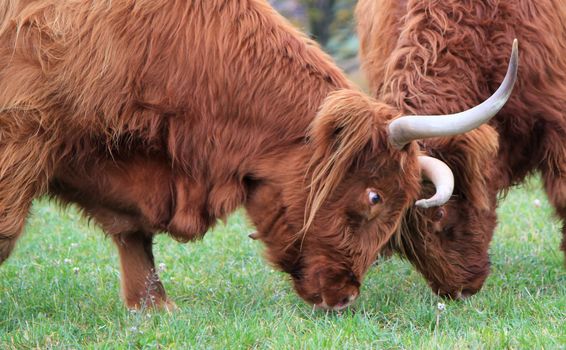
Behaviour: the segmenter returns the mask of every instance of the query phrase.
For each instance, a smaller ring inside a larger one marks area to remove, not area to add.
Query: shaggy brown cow
[[[539,171],[542,175],[547,193],[560,218],[566,220],[566,4],[563,0],[516,0],[488,1],[454,0],[432,1],[360,0],[356,12],[363,65],[370,82],[372,94],[378,99],[406,113],[447,113],[471,106],[490,94],[504,75],[505,51],[514,37],[518,38],[523,52],[521,69],[515,93],[506,106],[491,122],[470,133],[450,138],[428,140],[420,144],[422,150],[445,161],[455,173],[456,188],[453,198],[441,209],[413,210],[405,219],[404,231],[390,245],[408,257],[425,276],[434,290],[440,294],[458,297],[473,294],[480,289],[489,272],[488,248],[496,222],[496,193],[520,182],[529,174]],[[566,252],[566,222],[561,249]]]
[[[37,1],[11,0],[0,4],[0,261],[6,260],[23,227],[33,198],[48,193],[66,203],[76,203],[115,241],[120,254],[123,290],[127,306],[137,307],[144,303],[165,306],[169,303],[155,270],[151,246],[153,234],[163,230],[182,242],[202,237],[210,226],[243,204],[267,247],[268,259],[292,276],[296,291],[307,301],[326,308],[345,308],[359,293],[360,280],[419,193],[422,168],[438,186],[439,192],[421,205],[441,205],[451,194],[450,173],[441,162],[421,156],[415,139],[455,132],[451,127],[443,128],[448,117],[429,118],[434,131],[411,129],[410,121],[395,109],[376,102],[357,91],[319,48],[285,22],[264,0],[223,1],[89,0],[77,1],[49,0]],[[483,108],[500,107],[509,95],[514,80],[515,64],[501,90],[483,105],[460,116],[467,130],[490,118],[496,111],[483,112]]]

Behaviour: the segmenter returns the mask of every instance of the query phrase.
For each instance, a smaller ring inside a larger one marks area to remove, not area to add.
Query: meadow
[[[382,261],[369,272],[355,307],[341,314],[314,311],[294,294],[286,276],[270,267],[263,259],[261,243],[248,239],[247,234],[253,230],[242,210],[232,216],[226,224],[220,223],[201,241],[182,245],[162,234],[155,243],[155,253],[165,288],[178,307],[175,312],[128,311],[119,298],[119,272],[118,257],[111,241],[73,209],[63,210],[46,200],[36,201],[25,233],[11,258],[0,267],[0,349],[118,349],[141,348],[172,349],[200,348],[343,349],[383,348],[458,349],[476,348],[487,349],[566,349],[566,273],[563,254],[559,249],[560,227],[536,179],[532,179],[529,183],[510,192],[499,206],[499,223],[491,249],[492,272],[481,293],[462,302],[444,300],[432,294],[422,277],[406,262],[397,258]]]

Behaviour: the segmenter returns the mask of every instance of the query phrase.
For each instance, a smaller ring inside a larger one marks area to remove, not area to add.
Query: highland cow
[[[537,172],[541,173],[548,196],[558,215],[564,221],[562,250],[566,251],[566,2],[559,0],[476,1],[466,0],[425,1],[361,0],[356,9],[362,63],[370,84],[371,94],[378,100],[408,114],[436,114],[449,113],[472,106],[493,92],[504,75],[505,52],[513,38],[518,38],[523,52],[516,91],[510,101],[491,122],[469,133],[448,138],[431,139],[419,143],[420,149],[426,154],[440,158],[455,172],[455,189],[453,197],[442,207],[431,209],[410,209],[400,232],[389,244],[392,249],[407,257],[427,279],[435,292],[455,298],[477,293],[489,272],[488,249],[496,223],[497,193],[523,181],[527,175]]]
[[[296,291],[307,301],[324,308],[341,309],[357,298],[362,277],[421,191],[421,169],[440,189],[432,198],[419,201],[420,206],[442,205],[452,194],[452,173],[441,161],[423,156],[415,140],[467,131],[490,119],[509,96],[516,72],[516,58],[501,89],[488,101],[458,117],[463,126],[455,130],[450,116],[430,117],[427,128],[413,128],[411,118],[358,92],[324,53],[277,14],[264,0],[221,1],[217,0],[183,1],[148,0],[80,1],[50,0],[35,1],[11,0],[0,4],[0,262],[6,260],[21,232],[33,199],[47,193],[63,203],[76,203],[115,241],[120,256],[123,294],[128,307],[171,305],[153,265],[152,238],[158,232],[166,232],[181,242],[201,238],[214,223],[243,205],[267,247],[267,259],[291,276]]]

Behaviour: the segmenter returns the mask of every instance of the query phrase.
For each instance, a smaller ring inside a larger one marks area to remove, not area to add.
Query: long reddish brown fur
[[[474,105],[488,97],[504,77],[507,57],[514,37],[519,39],[520,57],[519,78],[510,101],[489,125],[470,133],[447,139],[435,139],[420,143],[423,150],[444,160],[455,171],[456,183],[455,197],[443,208],[430,210],[412,210],[405,219],[404,230],[390,245],[412,261],[428,280],[435,292],[454,297],[472,294],[480,289],[489,272],[488,248],[496,222],[496,193],[523,181],[527,175],[537,172],[541,174],[549,198],[564,223],[561,249],[566,252],[566,5],[562,0],[531,1],[527,0],[478,1],[466,0],[427,1],[407,0],[360,0],[356,10],[363,66],[369,80],[373,96],[408,114],[440,114],[454,112]]]
[[[10,0],[0,3],[0,263],[7,258],[23,228],[33,198],[49,193],[64,203],[76,203],[112,237],[120,253],[124,298],[130,307],[144,304],[169,305],[156,271],[151,247],[153,234],[163,230],[182,242],[202,237],[210,226],[244,204],[266,247],[269,260],[291,275],[297,291],[306,301],[331,307],[344,305],[359,293],[360,281],[382,247],[399,226],[402,216],[420,191],[419,151],[414,142],[399,152],[387,144],[386,124],[401,113],[357,92],[327,56],[313,43],[286,23],[265,1],[182,0],[42,1]],[[370,208],[366,191],[369,186],[380,192],[384,202]],[[308,233],[301,230],[308,221]]]

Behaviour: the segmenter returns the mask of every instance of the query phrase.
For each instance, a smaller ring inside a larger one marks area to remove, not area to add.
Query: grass
[[[560,229],[536,179],[522,188],[512,191],[502,203],[499,212],[499,224],[491,250],[492,272],[480,294],[463,302],[443,301],[431,293],[423,279],[408,263],[396,258],[384,262],[370,271],[355,309],[339,315],[313,310],[295,295],[285,275],[270,268],[261,257],[261,244],[246,237],[251,230],[242,211],[233,215],[225,226],[221,224],[200,242],[182,245],[165,236],[160,236],[155,246],[156,262],[166,264],[161,276],[169,295],[180,308],[174,312],[131,312],[124,308],[119,297],[119,270],[117,254],[110,240],[80,217],[75,210],[61,210],[44,200],[36,202],[27,229],[12,257],[0,267],[0,349],[25,348],[189,348],[353,348],[488,348],[525,348],[566,349],[566,271],[562,254],[559,250]],[[447,304],[443,312],[437,309],[439,301]],[[540,199],[541,206],[534,205],[535,199]]]

